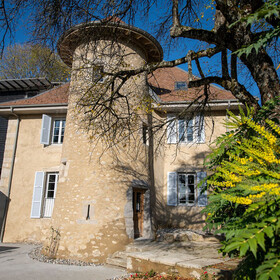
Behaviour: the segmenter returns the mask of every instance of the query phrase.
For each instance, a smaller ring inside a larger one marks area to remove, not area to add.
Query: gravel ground
[[[42,249],[42,246],[39,246],[35,248],[29,253],[28,254],[29,257],[40,262],[42,262],[56,264],[70,265],[77,266],[100,266],[104,264],[99,264],[87,262],[80,261],[76,260],[64,259],[57,259],[49,258],[41,253]],[[121,280],[132,279],[131,276],[131,275],[135,275],[132,273],[130,273],[128,274],[120,277],[116,277],[108,279],[106,280]]]
[[[42,246],[39,246],[35,248],[28,254],[30,258],[42,262],[56,264],[70,265],[83,266],[100,266],[101,264],[92,263],[90,262],[86,262],[75,260],[68,259],[50,258],[46,256],[41,253],[42,249]]]

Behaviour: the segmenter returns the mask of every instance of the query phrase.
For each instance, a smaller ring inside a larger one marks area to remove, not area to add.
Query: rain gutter
[[[11,105],[10,110],[11,114],[15,116],[17,119],[17,123],[16,132],[13,149],[12,159],[9,177],[8,186],[8,194],[7,192],[5,207],[3,221],[1,229],[0,240],[1,244],[3,241],[3,240],[5,229],[8,211],[10,200],[11,189],[13,173],[14,169],[15,156],[17,147],[18,137],[19,127],[20,121],[20,117],[16,114],[14,113],[14,109]]]

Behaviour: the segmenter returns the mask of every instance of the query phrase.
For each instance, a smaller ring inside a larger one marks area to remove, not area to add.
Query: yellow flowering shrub
[[[227,125],[232,129],[215,142],[216,148],[208,157],[206,163],[212,174],[207,180],[210,191],[209,204],[204,211],[207,215],[207,230],[214,229],[225,235],[226,239],[221,250],[225,254],[234,255],[245,257],[234,279],[241,279],[245,276],[249,279],[267,280],[272,279],[280,279],[280,151],[280,127],[276,120],[267,119],[261,122],[255,120],[253,111],[248,108],[246,114],[240,109],[240,115],[236,116],[229,112],[230,117]]]

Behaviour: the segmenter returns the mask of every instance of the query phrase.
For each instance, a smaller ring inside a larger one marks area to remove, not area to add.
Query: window
[[[192,118],[178,119],[174,116],[169,115],[167,118],[167,143],[171,144],[174,143],[205,143],[204,121],[204,116],[202,115],[197,115],[196,117]]]
[[[64,134],[65,126],[66,122],[64,118],[57,119],[59,118],[53,119],[51,116],[43,114],[42,119],[41,137],[40,142],[41,144],[48,145],[51,143],[56,144],[62,144],[64,139]]]
[[[93,67],[92,80],[95,83],[102,83],[104,80],[104,67],[101,65],[96,65]]]
[[[59,120],[54,120],[53,123],[52,143],[59,144],[63,143],[64,134],[65,126],[65,119],[61,119]]]
[[[195,202],[195,187],[194,183],[195,179],[195,175],[193,174],[178,174],[178,204],[189,204],[193,205]]]
[[[171,206],[183,205],[190,206],[207,206],[207,195],[206,190],[203,194],[201,191],[205,186],[206,182],[198,188],[197,187],[200,182],[206,178],[206,172],[189,173],[179,172],[168,172],[167,191],[167,204]]]
[[[187,82],[181,81],[179,82],[175,82],[175,90],[186,90],[187,88]]]
[[[149,145],[149,141],[148,128],[147,124],[143,123],[142,126],[142,138],[143,144],[148,145]]]
[[[52,172],[48,173],[42,172],[35,172],[35,181],[34,185],[32,202],[31,213],[31,218],[51,217],[52,215],[56,193],[58,178],[58,172]]]
[[[193,119],[186,119],[188,120],[183,119],[179,119],[178,122],[179,142],[193,142],[194,140],[194,132]]]

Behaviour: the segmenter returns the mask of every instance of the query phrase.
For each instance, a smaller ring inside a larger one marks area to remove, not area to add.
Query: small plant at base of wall
[[[54,228],[51,225],[50,232],[51,230],[51,234],[49,238],[49,245],[46,246],[42,248],[42,253],[48,257],[51,258],[55,259],[57,254],[57,251],[59,246],[60,236],[61,236],[59,230]]]
[[[152,270],[150,271],[145,273],[139,272],[131,274],[130,275],[130,276],[126,278],[122,278],[122,280],[145,280],[143,279],[152,280],[196,280],[196,278],[186,277],[184,277],[177,275],[172,274],[172,275],[167,274],[163,273],[156,273],[156,272]],[[215,279],[213,278],[200,278],[203,279]]]

